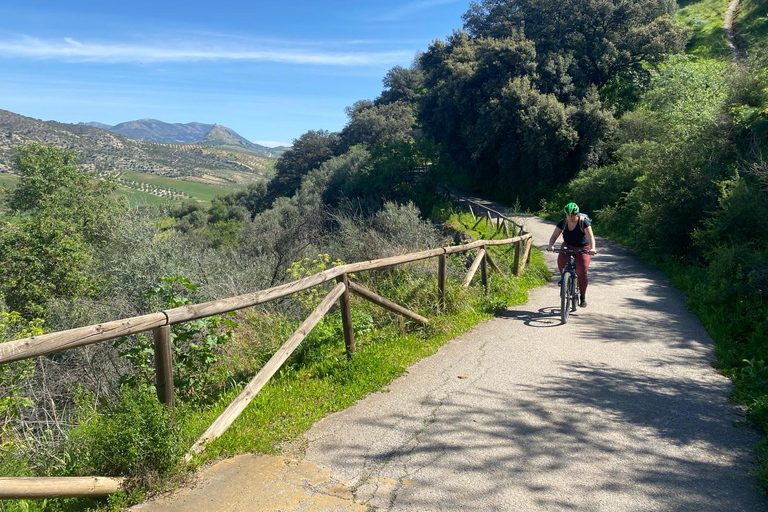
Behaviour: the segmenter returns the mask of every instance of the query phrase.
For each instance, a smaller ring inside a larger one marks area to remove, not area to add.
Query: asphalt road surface
[[[329,470],[331,477],[348,483],[356,500],[383,511],[692,511],[768,511],[768,499],[757,490],[752,447],[760,439],[756,432],[733,424],[742,419],[739,410],[727,401],[732,384],[712,368],[713,341],[685,305],[683,296],[669,285],[665,276],[639,261],[630,251],[598,237],[598,255],[592,259],[587,293],[588,307],[571,314],[567,325],[560,324],[557,281],[531,291],[529,302],[477,327],[441,348],[438,353],[418,363],[383,391],[317,423],[308,434],[309,443],[304,460]],[[544,249],[555,225],[530,216],[523,220],[537,247]],[[545,253],[551,269],[555,267],[555,254]]]
[[[134,508],[143,512],[326,511],[460,511],[751,512],[768,511],[768,498],[758,490],[752,448],[761,438],[756,431],[733,425],[743,419],[738,408],[727,401],[732,384],[712,368],[713,342],[663,275],[639,261],[630,251],[598,237],[599,255],[592,259],[587,307],[572,314],[567,324],[560,324],[557,281],[531,291],[529,301],[475,327],[416,364],[384,390],[318,422],[308,433],[303,459],[247,455],[225,460],[200,473],[192,485]],[[523,219],[537,246],[543,249],[555,225],[532,216]],[[555,268],[555,254],[545,253],[549,266]]]

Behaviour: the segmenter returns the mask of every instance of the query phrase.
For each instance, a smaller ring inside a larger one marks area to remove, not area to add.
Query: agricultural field
[[[18,182],[19,178],[14,175],[6,173],[0,173],[0,189],[5,188],[13,188]]]
[[[131,171],[122,171],[118,177],[120,192],[128,196],[130,200],[148,204],[157,204],[161,202],[188,199],[195,199],[199,201],[208,203],[215,197],[244,187],[245,184],[229,182],[217,177],[200,177],[192,176],[181,178],[173,178]]]
[[[118,184],[117,193],[127,197],[131,206],[156,205],[172,201],[180,201],[186,199],[193,199],[207,204],[215,197],[245,187],[248,179],[228,181],[225,177],[194,177],[176,178],[166,177],[132,171],[122,171],[118,177]],[[16,175],[0,173],[0,189],[12,189],[20,179]]]

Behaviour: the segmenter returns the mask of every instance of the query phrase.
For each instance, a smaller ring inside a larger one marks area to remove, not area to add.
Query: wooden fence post
[[[530,257],[530,251],[532,243],[532,238],[528,238],[525,242],[525,246],[521,258],[521,269],[525,269],[529,261]]]
[[[158,400],[172,410],[174,407],[175,392],[173,380],[173,372],[170,325],[164,325],[153,329],[154,351],[155,358],[156,380]]]
[[[513,272],[515,276],[519,276],[520,270],[520,261],[521,245],[521,241],[517,241],[515,244],[515,253],[513,267]]]
[[[340,304],[342,321],[347,357],[350,358],[355,350],[355,342],[351,312],[349,286],[347,274],[346,273],[336,278],[337,283],[343,283],[345,286],[345,290],[340,299]]]
[[[487,294],[488,292],[488,283],[487,260],[487,250],[485,246],[481,247],[482,254],[483,252],[481,263],[481,281],[484,289],[484,293]]]
[[[446,254],[438,255],[438,289],[439,305],[441,310],[445,310],[446,304],[446,295],[445,291],[446,279],[446,269],[447,265]]]

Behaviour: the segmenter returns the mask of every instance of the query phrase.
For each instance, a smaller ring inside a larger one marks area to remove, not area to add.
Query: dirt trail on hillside
[[[733,63],[737,63],[744,59],[746,56],[744,51],[738,47],[738,42],[734,30],[734,22],[738,13],[740,0],[731,0],[725,13],[722,27],[724,29],[728,45],[731,51]]]

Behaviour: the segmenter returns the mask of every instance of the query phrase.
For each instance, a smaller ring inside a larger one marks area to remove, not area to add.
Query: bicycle
[[[567,323],[568,318],[570,311],[577,311],[579,304],[579,290],[574,255],[579,253],[590,254],[590,250],[582,249],[576,250],[568,248],[559,248],[552,251],[554,252],[567,254],[567,261],[561,272],[560,292],[561,304],[561,320],[563,324]]]

